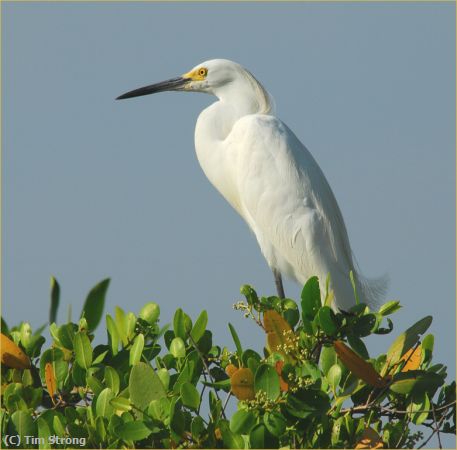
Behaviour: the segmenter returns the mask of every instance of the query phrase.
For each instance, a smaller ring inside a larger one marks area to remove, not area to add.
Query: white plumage
[[[317,275],[324,293],[326,277],[329,273],[337,307],[346,309],[356,303],[349,275],[353,272],[358,296],[363,303],[375,303],[385,291],[385,279],[369,280],[364,279],[355,266],[344,221],[333,193],[323,173],[311,154],[290,129],[274,115],[271,97],[251,73],[238,64],[227,60],[217,59],[204,62],[180,77],[129,92],[118,98],[128,98],[168,90],[179,90],[205,92],[215,96],[219,99],[203,111],[198,118],[195,131],[195,144],[198,160],[207,178],[241,216],[254,233],[264,256],[275,274],[279,294],[283,294],[280,273],[284,274],[303,285],[310,276]]]

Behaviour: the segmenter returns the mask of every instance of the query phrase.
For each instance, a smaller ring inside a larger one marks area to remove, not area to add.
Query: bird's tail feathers
[[[387,290],[389,283],[389,277],[387,273],[382,276],[377,278],[367,278],[363,276],[358,273],[357,276],[358,283],[359,285],[358,294],[360,302],[366,303],[370,308],[375,310],[379,308],[385,298]]]

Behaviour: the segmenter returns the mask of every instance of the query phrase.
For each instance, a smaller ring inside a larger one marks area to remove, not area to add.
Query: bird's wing
[[[240,201],[243,206],[245,218],[255,232],[267,260],[273,256],[265,254],[268,243],[273,246],[275,251],[293,267],[298,281],[303,282],[310,276],[317,275],[325,281],[326,275],[330,272],[335,289],[336,278],[344,277],[345,292],[350,287],[349,271],[353,269],[352,255],[345,225],[334,195],[323,173],[310,153],[292,132],[276,117],[265,115],[251,115],[238,120],[226,144],[233,149],[238,188]],[[268,261],[273,266],[275,261]]]

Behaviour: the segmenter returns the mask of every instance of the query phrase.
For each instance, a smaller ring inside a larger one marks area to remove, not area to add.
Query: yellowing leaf
[[[280,314],[273,310],[269,310],[264,312],[264,328],[267,333],[274,332],[281,334],[285,331],[289,331],[292,329],[288,323]]]
[[[31,363],[29,358],[15,343],[2,333],[1,334],[1,339],[0,343],[1,353],[1,363],[11,368],[20,369],[27,369],[31,367]]]
[[[254,399],[255,395],[254,390],[254,375],[250,368],[240,368],[234,372],[230,378],[231,391],[235,397],[239,400],[250,400]]]
[[[230,377],[238,370],[238,369],[239,368],[232,364],[228,364],[225,369],[226,374]]]
[[[365,429],[360,439],[356,445],[354,449],[376,449],[383,448],[384,444],[377,432],[372,428],[370,427]]]
[[[406,372],[412,370],[417,370],[419,367],[421,362],[421,358],[422,350],[421,345],[420,345],[415,348],[416,349],[413,348],[409,350],[402,356],[400,361],[406,361],[406,363],[402,369],[401,370],[402,372]]]
[[[280,386],[280,390],[283,392],[287,392],[289,388],[288,383],[283,379],[282,374],[282,369],[284,365],[284,362],[280,360],[276,362],[275,367],[276,371],[279,376]]]
[[[55,406],[55,402],[54,397],[56,393],[56,380],[52,363],[48,362],[45,366],[45,378],[46,386],[52,401]]]
[[[337,340],[333,344],[336,354],[343,363],[354,375],[368,384],[375,387],[381,387],[385,386],[385,381],[376,371],[371,364],[364,360],[345,344],[341,341]]]
[[[285,351],[285,348],[294,346],[292,337],[294,336],[293,332],[289,324],[280,314],[273,310],[264,311],[264,327],[267,334],[267,348],[272,352],[280,353],[292,362],[288,352]]]

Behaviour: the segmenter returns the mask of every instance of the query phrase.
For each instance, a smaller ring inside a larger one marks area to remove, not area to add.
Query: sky
[[[50,275],[55,275],[61,286],[61,307],[57,321],[65,322],[70,303],[75,319],[90,288],[105,277],[111,278],[105,311],[112,312],[116,304],[135,313],[149,300],[160,303],[163,323],[168,323],[179,306],[194,318],[206,308],[215,343],[232,346],[227,321],[234,324],[244,342],[261,351],[265,338],[260,329],[232,309],[242,284],[252,284],[262,296],[275,294],[273,277],[247,225],[206,180],[195,156],[193,133],[197,115],[215,99],[203,94],[167,93],[119,102],[113,99],[128,90],[183,74],[198,63],[213,58],[229,58],[247,67],[275,98],[277,113],[313,154],[332,187],[343,214],[353,250],[364,275],[374,277],[386,274],[391,278],[386,300],[399,299],[404,308],[394,316],[395,334],[368,339],[370,354],[385,352],[396,335],[427,314],[434,318],[430,331],[435,334],[435,360],[448,364],[450,377],[455,378],[455,12],[454,3],[319,3],[184,4],[180,3],[2,3],[2,313],[10,326],[26,319],[36,328],[48,320]],[[286,295],[298,299],[301,287],[286,281]]]

